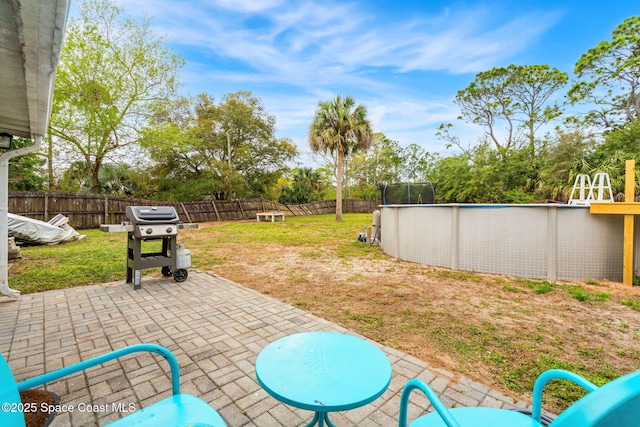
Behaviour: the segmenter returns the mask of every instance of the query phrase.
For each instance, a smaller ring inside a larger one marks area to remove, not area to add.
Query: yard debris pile
[[[68,223],[69,219],[63,215],[59,214],[47,222],[9,213],[8,216],[8,235],[16,240],[29,244],[38,244],[53,245],[68,241],[83,239],[85,236],[80,234],[72,227]]]

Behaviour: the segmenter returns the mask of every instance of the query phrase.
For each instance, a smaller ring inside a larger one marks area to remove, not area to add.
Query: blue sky
[[[320,166],[310,158],[306,135],[318,102],[332,98],[337,94],[348,95],[366,106],[374,129],[405,146],[414,143],[431,152],[447,153],[443,142],[434,135],[438,126],[442,122],[457,122],[453,130],[465,140],[473,140],[481,131],[476,127],[462,125],[455,120],[460,112],[453,100],[458,90],[466,88],[478,72],[512,64],[525,65],[546,64],[570,73],[580,56],[601,41],[610,39],[613,29],[627,17],[640,14],[640,0],[498,0],[494,1],[388,0],[118,0],[128,15],[152,17],[153,30],[165,36],[170,47],[188,61],[182,72],[185,94],[209,93],[218,100],[226,93],[248,90],[261,99],[267,112],[276,117],[278,136],[292,138],[302,154],[298,160],[305,165]]]

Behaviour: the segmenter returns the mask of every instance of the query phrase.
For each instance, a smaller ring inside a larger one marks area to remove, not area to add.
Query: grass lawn
[[[199,224],[199,229],[180,232],[179,239],[192,252],[192,269],[211,270],[222,276],[358,332],[375,340],[416,356],[435,366],[461,373],[516,397],[529,400],[534,379],[542,371],[553,368],[569,369],[601,384],[623,374],[640,369],[640,289],[598,281],[559,283],[443,269],[392,259],[377,246],[369,246],[357,241],[357,234],[372,221],[371,214],[346,214],[342,223],[337,223],[333,215],[289,217],[283,222],[234,221]],[[95,230],[84,230],[85,240],[49,247],[44,246],[22,247],[22,261],[12,264],[9,272],[10,286],[25,293],[125,279],[126,233],[105,233]],[[555,380],[548,387],[546,407],[556,413],[582,394],[579,388]],[[159,268],[142,273],[159,276]]]

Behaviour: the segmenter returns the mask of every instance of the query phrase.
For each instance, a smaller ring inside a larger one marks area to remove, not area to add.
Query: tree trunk
[[[101,185],[99,179],[100,164],[96,161],[93,165],[90,166],[92,185],[92,193],[95,194],[101,194]]]
[[[336,189],[336,221],[342,221],[342,200],[343,178],[343,168],[344,154],[341,150],[337,150],[337,158]]]

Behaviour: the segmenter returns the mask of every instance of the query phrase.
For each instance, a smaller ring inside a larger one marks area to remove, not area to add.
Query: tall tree
[[[607,130],[620,128],[626,123],[635,121],[640,118],[640,14],[627,19],[615,28],[610,41],[602,41],[595,47],[590,49],[580,58],[575,67],[575,73],[582,81],[577,82],[569,91],[569,97],[573,103],[583,102],[589,105],[595,105],[599,108],[590,111],[585,118],[588,123],[604,126]]]
[[[568,74],[546,65],[520,66],[511,65],[507,68],[510,72],[510,91],[514,100],[514,110],[525,134],[532,154],[535,154],[536,134],[541,127],[558,118],[562,113],[562,105],[557,102],[551,102],[554,95],[568,83]]]
[[[568,82],[567,74],[547,65],[520,66],[510,65],[506,67],[496,68],[477,74],[475,80],[465,89],[458,91],[454,102],[460,107],[462,115],[460,118],[481,126],[485,129],[485,137],[503,154],[511,147],[525,142],[529,144],[531,152],[535,152],[536,134],[541,127],[561,115],[562,107],[557,102],[553,102],[553,95]],[[450,132],[451,124],[442,124],[437,134],[452,145],[460,145],[459,140]],[[462,147],[465,152],[469,150]]]
[[[319,102],[314,119],[309,129],[309,140],[311,148],[314,152],[328,152],[336,157],[336,221],[342,221],[342,195],[345,158],[353,152],[367,149],[371,144],[373,134],[370,123],[367,117],[367,111],[365,106],[361,104],[357,105],[352,97],[337,95],[334,99]]]
[[[137,141],[139,132],[152,115],[160,109],[165,108],[178,86],[177,73],[184,61],[169,51],[163,44],[163,40],[151,31],[149,21],[134,21],[125,17],[121,8],[117,7],[113,0],[85,0],[80,5],[80,15],[69,23],[57,70],[50,128],[54,144],[66,144],[65,151],[69,156],[67,163],[80,162],[86,166],[85,176],[90,180],[93,193],[100,193],[100,170],[111,155],[121,154]]]
[[[276,138],[276,118],[266,112],[260,99],[247,90],[225,95],[217,106],[213,104],[213,100],[202,96],[196,108],[201,139],[211,148],[210,152],[217,160],[225,162],[234,170],[239,172],[247,183],[251,196],[261,196],[266,194],[288,168],[288,162],[297,155],[296,146],[287,138]]]
[[[182,99],[175,101],[168,113],[157,117],[156,121],[146,131],[142,142],[157,163],[154,169],[158,184],[172,194],[167,195],[169,199],[200,200],[205,198],[226,199],[238,197],[260,197],[265,195],[277,184],[278,180],[288,169],[288,162],[297,155],[297,148],[288,138],[276,138],[275,117],[266,113],[259,98],[254,97],[250,92],[242,91],[225,95],[218,104],[207,94],[200,94],[196,100]]]
[[[403,151],[398,142],[390,139],[382,133],[374,133],[369,150],[354,153],[347,162],[345,174],[349,177],[350,183],[346,183],[350,197],[362,199],[375,200],[380,198],[379,184],[400,182],[403,171]]]
[[[408,182],[418,182],[424,180],[425,171],[428,169],[428,163],[430,159],[427,152],[423,148],[416,144],[411,144],[400,151],[403,159],[402,163],[404,167],[403,176]]]

